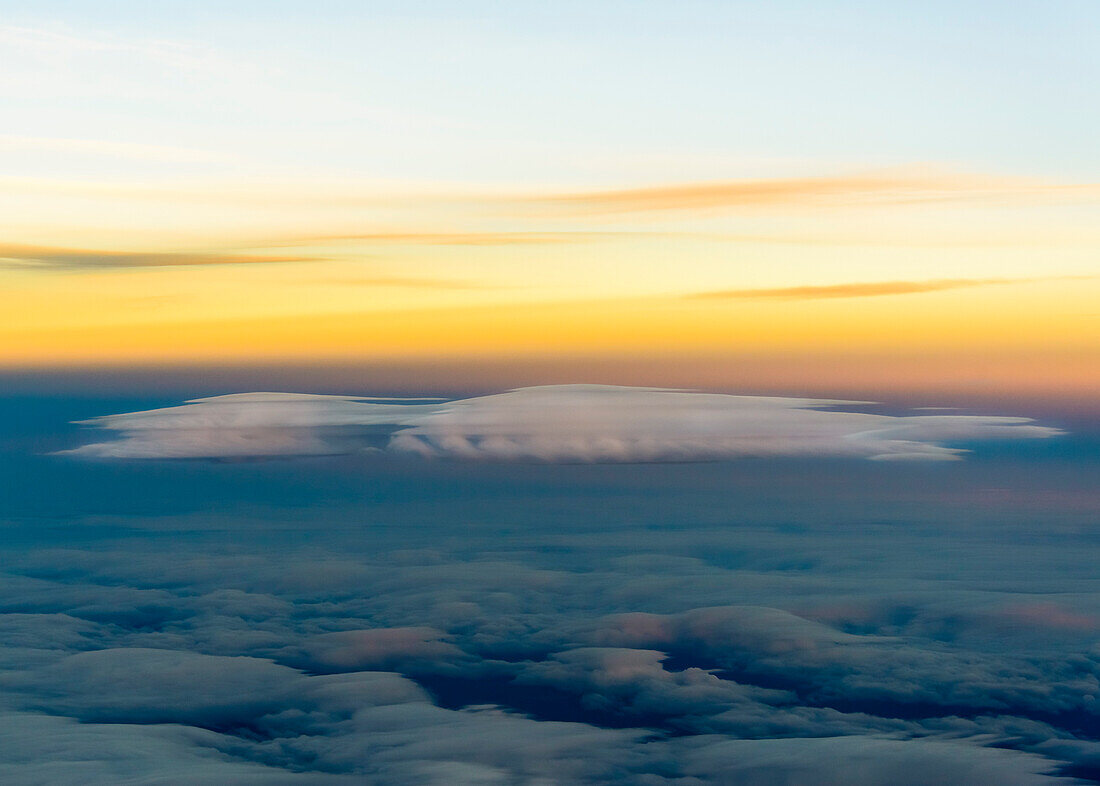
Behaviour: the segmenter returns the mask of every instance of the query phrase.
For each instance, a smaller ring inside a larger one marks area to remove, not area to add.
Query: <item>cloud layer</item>
[[[375,451],[457,458],[539,458],[543,463],[329,459],[289,462],[109,463],[0,452],[0,469],[38,484],[15,483],[5,505],[0,592],[0,734],[16,742],[0,751],[0,780],[14,784],[214,783],[417,786],[821,784],[1071,786],[1100,778],[1100,603],[1092,589],[1096,561],[1094,463],[1075,478],[1008,446],[987,460],[921,468],[866,461],[770,461],[676,464],[623,463],[622,457],[935,455],[974,438],[1048,435],[1020,419],[873,415],[836,401],[740,397],[650,389],[565,386],[451,401],[257,393],[199,399],[185,405],[97,418],[91,424],[120,438],[79,448],[80,455],[227,457]]]
[[[73,512],[59,542],[37,518],[10,522],[0,577],[0,733],[13,743],[0,750],[0,779],[12,784],[214,783],[480,786],[484,784],[703,786],[708,784],[1031,785],[1080,784],[1100,755],[1098,600],[1090,588],[1096,555],[1088,529],[1046,511],[1045,529],[972,505],[920,503],[915,517],[899,518],[928,479],[878,498],[858,493],[863,518],[850,524],[820,491],[798,500],[809,475],[762,463],[733,472],[715,465],[577,467],[493,465],[408,464],[397,474],[347,475],[361,492],[349,504],[277,505],[241,513],[237,485],[311,485],[310,464],[199,465],[208,481],[237,489],[221,499],[194,476],[174,493],[197,498],[195,515],[118,516],[111,534],[96,538],[96,517]],[[109,491],[121,498],[158,475],[155,465],[137,464],[122,472]],[[848,466],[863,490],[891,473],[871,463]],[[102,481],[119,468],[66,463]],[[454,482],[458,495],[424,507],[442,486]],[[577,481],[604,472],[597,493]]]
[[[832,409],[859,402],[697,393],[659,389],[585,385],[560,385],[526,388],[495,395],[441,402],[383,402],[348,397],[279,393],[236,394],[195,400],[178,407],[100,417],[83,423],[119,433],[119,439],[88,444],[67,452],[80,456],[104,458],[232,458],[338,454],[373,451],[438,458],[580,462],[698,461],[771,456],[833,456],[891,460],[953,460],[966,451],[947,444],[992,438],[1023,439],[1048,437],[1061,433],[1023,418],[949,415],[890,416]]]
[[[948,467],[815,459],[726,463],[522,463],[502,461],[397,461],[334,457],[300,461],[158,463],[74,461],[36,453],[49,441],[25,439],[47,421],[64,440],[63,423],[105,404],[92,399],[34,409],[18,398],[0,413],[0,470],[13,481],[0,504],[0,737],[0,781],[10,785],[147,783],[616,786],[985,784],[1068,786],[1100,778],[1100,605],[1095,590],[1096,457],[1078,435],[1043,444],[1007,443],[977,459]],[[752,399],[668,391],[568,387],[535,389],[454,402],[251,394],[103,418],[102,429],[153,446],[238,446],[249,436],[265,450],[299,448],[305,435],[327,450],[387,449],[396,432],[446,451],[456,432],[476,448],[489,430],[540,445],[557,429],[571,440],[595,428],[635,440],[638,421],[662,439],[749,420],[771,435],[777,422],[818,435],[817,417],[875,426],[874,444],[911,440],[915,419],[923,442],[949,444],[976,431],[970,419],[883,418],[826,401]]]

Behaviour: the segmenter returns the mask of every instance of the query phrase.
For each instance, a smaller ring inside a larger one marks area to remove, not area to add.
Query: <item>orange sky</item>
[[[1041,353],[1087,355],[1100,349],[1100,279],[1095,260],[1100,241],[1092,223],[1096,188],[1018,179],[948,175],[937,167],[866,175],[733,181],[566,193],[453,193],[290,189],[265,195],[244,190],[101,194],[87,208],[116,222],[81,232],[65,213],[52,229],[17,223],[18,211],[8,214],[10,242],[1,245],[0,366],[51,367],[90,363],[255,362],[496,356],[567,357],[583,355],[801,353],[823,358],[840,353],[923,353],[945,358],[989,351],[1005,358]],[[207,209],[218,204],[242,209],[235,236],[213,221]],[[44,190],[61,203],[73,196],[71,187],[52,185]],[[188,226],[191,242],[183,244],[171,222]],[[135,200],[145,204],[146,215],[131,215]]]

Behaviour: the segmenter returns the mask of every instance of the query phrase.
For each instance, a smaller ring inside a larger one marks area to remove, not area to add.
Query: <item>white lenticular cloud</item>
[[[286,393],[249,393],[197,399],[176,407],[99,417],[82,424],[119,433],[117,439],[88,444],[66,452],[78,456],[105,458],[238,458],[343,454],[370,451],[446,458],[563,462],[638,462],[718,460],[745,457],[814,456],[858,457],[876,460],[957,460],[965,450],[947,444],[983,439],[1043,438],[1063,433],[1018,417],[943,415],[895,416],[835,410],[835,406],[868,403],[833,400],[726,395],[651,388],[584,385],[560,385],[524,388],[500,394],[449,401],[378,399]]]

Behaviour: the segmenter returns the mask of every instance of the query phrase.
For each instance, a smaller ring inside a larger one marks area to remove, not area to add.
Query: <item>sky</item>
[[[1100,6],[1091,1],[866,1],[337,2],[0,0],[0,773],[11,786],[307,785],[330,786],[1083,786],[1100,783],[1100,397],[1100,104]]]
[[[109,366],[456,365],[513,360],[540,362],[545,382],[559,369],[606,361],[600,383],[785,387],[793,383],[769,358],[802,368],[793,382],[816,392],[855,386],[961,392],[980,389],[1082,401],[1097,384],[1100,162],[1094,142],[1097,8],[1091,2],[929,3],[919,9],[896,3],[652,3],[6,3],[0,30],[0,172],[0,311],[0,372]],[[667,362],[637,377],[639,358],[679,358],[693,367]]]

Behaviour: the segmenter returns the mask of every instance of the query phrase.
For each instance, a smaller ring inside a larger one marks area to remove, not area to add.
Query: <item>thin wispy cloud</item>
[[[279,241],[278,245],[302,245],[316,243],[354,242],[366,244],[447,246],[500,246],[523,245],[549,245],[592,241],[632,236],[637,233],[608,232],[539,232],[535,231],[471,232],[423,232],[387,232],[319,236]]]
[[[0,134],[0,151],[8,151],[16,153],[33,152],[76,154],[143,161],[156,161],[172,163],[224,163],[234,160],[232,156],[211,151],[185,147],[109,140]]]
[[[315,283],[338,286],[387,287],[434,290],[474,290],[497,289],[500,288],[483,282],[449,279],[405,277],[372,276],[370,277],[351,277],[320,280]]]
[[[602,213],[709,210],[726,208],[884,205],[969,200],[1080,198],[1094,199],[1100,196],[1100,187],[1095,184],[1069,184],[1040,182],[1018,178],[953,174],[884,173],[876,174],[721,181],[653,186],[533,197],[534,201],[569,212]]]
[[[101,58],[105,56],[124,55],[148,65],[166,66],[186,72],[213,72],[220,67],[224,70],[230,64],[237,68],[247,67],[246,64],[230,60],[221,52],[194,41],[158,39],[154,40],[126,38],[104,34],[91,34],[66,28],[55,28],[0,25],[0,47],[54,65],[59,58]]]
[[[1093,276],[1018,278],[940,279],[920,281],[898,281],[847,283],[833,285],[735,289],[696,293],[686,296],[693,299],[791,300],[814,299],[853,298],[916,294],[999,285],[1030,283],[1057,280],[1091,280]]]
[[[134,268],[260,264],[314,261],[316,257],[296,255],[262,255],[212,251],[200,252],[155,251],[149,252],[117,251],[22,245],[0,245],[0,268],[12,270],[50,270],[71,271]]]
[[[302,179],[221,182],[187,180],[168,185],[159,184],[16,177],[2,178],[0,185],[9,191],[129,199],[260,205],[307,205],[322,207],[426,208],[444,206],[479,211],[521,208],[525,215],[625,214],[639,212],[683,211],[743,208],[852,207],[957,202],[1026,204],[1074,201],[1094,201],[1100,198],[1100,184],[1060,182],[1021,177],[960,173],[930,168],[793,178],[725,179],[686,183],[665,183],[636,187],[566,191],[537,186],[530,189],[489,188],[451,183],[396,181],[373,182]],[[364,237],[407,239],[412,236],[458,237],[467,233],[364,233]],[[551,236],[559,234],[531,231],[533,235]],[[527,232],[505,233],[518,238]]]

